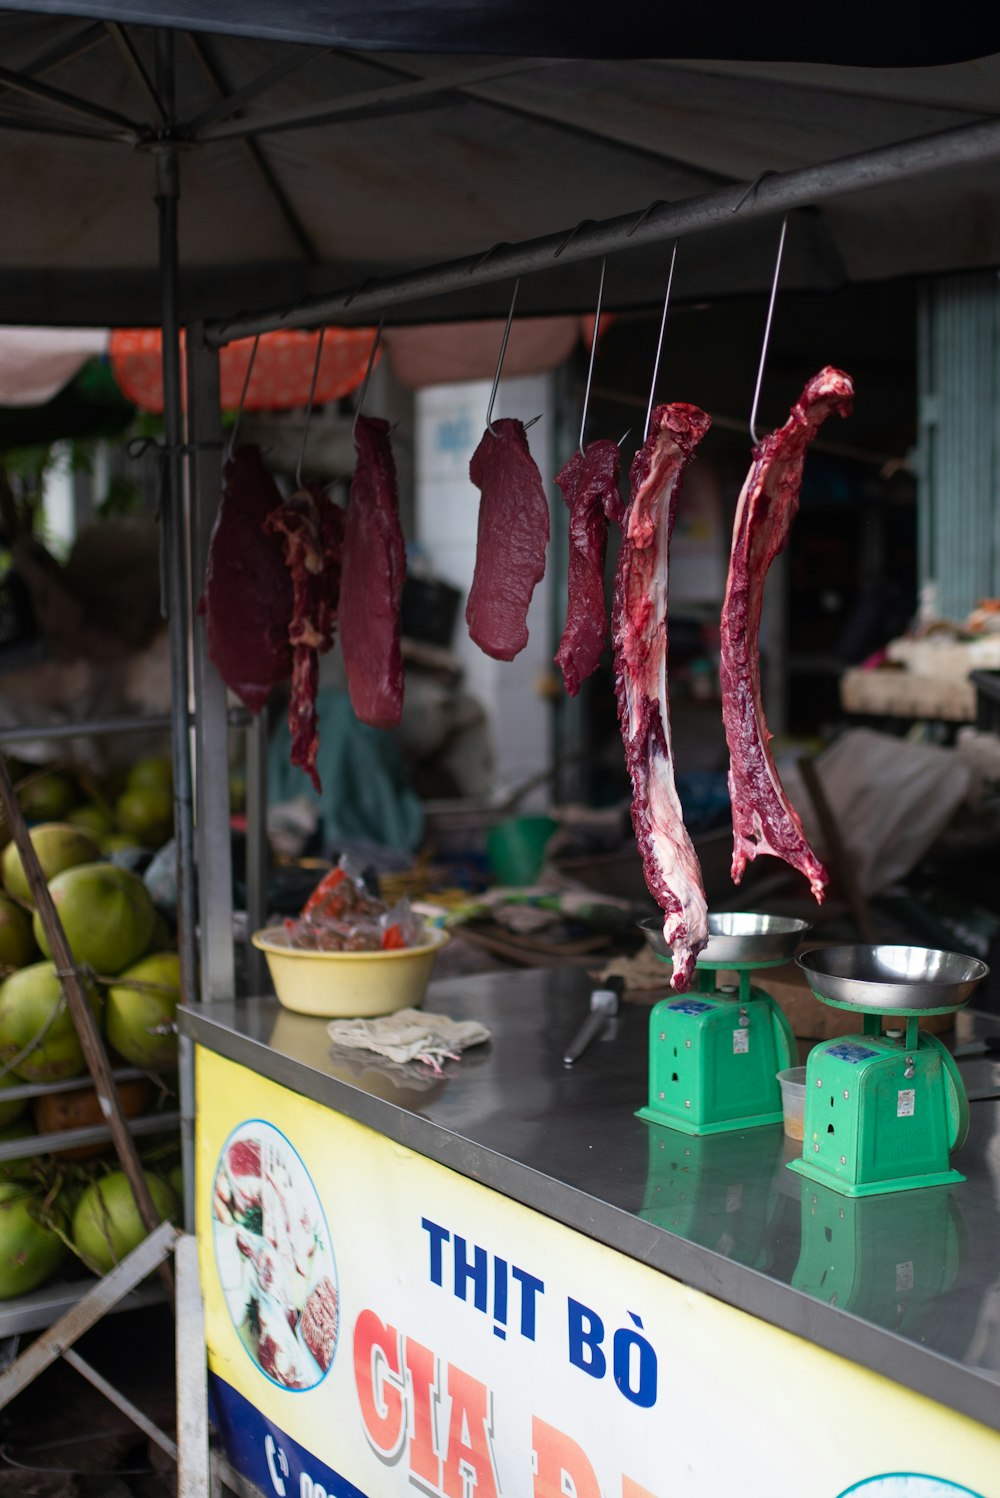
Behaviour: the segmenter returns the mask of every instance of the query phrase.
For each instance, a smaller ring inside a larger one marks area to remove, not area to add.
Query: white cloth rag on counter
[[[395,1013],[370,1020],[354,1019],[333,1021],[326,1027],[331,1041],[344,1048],[368,1050],[401,1064],[417,1060],[425,1063],[437,1072],[441,1072],[441,1062],[446,1059],[458,1059],[461,1051],[489,1040],[491,1031],[477,1021],[457,1021],[443,1015],[435,1015],[411,1008],[405,1008]]]

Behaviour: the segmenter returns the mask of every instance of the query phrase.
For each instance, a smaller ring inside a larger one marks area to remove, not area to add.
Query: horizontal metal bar
[[[92,1086],[89,1076],[85,1074],[74,1078],[45,1083],[24,1083],[2,1089],[2,1099],[4,1103],[74,1091],[87,1090]],[[130,1067],[113,1070],[112,1075],[116,1082],[138,1079],[150,1075],[138,1068]]]
[[[29,97],[37,98],[72,113],[101,121],[129,132],[138,140],[141,133],[139,126],[125,116],[85,99],[34,79],[30,79],[9,69],[0,67],[0,84],[14,92],[22,93]]]
[[[171,1223],[161,1223],[136,1249],[89,1289],[87,1293],[41,1336],[28,1347],[0,1377],[0,1409],[4,1408],[46,1368],[50,1366],[78,1339],[170,1256],[177,1233]]]
[[[238,89],[229,92],[216,103],[209,106],[185,127],[186,133],[197,139],[203,130],[219,121],[230,117],[241,109],[251,100],[288,74],[330,51],[329,47],[302,46],[296,50],[283,50],[280,58],[273,66]]]
[[[82,26],[75,24],[69,32],[26,64],[20,66],[18,70],[24,77],[36,77],[67,61],[73,60],[104,40],[105,30],[102,22],[85,22]]]
[[[63,723],[51,725],[25,726],[0,730],[0,746],[42,739],[68,739],[106,734],[120,734],[169,731],[172,719],[166,715],[113,716],[80,723]],[[227,717],[230,728],[245,728],[252,716],[245,708],[229,708]]]
[[[178,1459],[178,1449],[176,1444],[147,1416],[89,1363],[72,1348],[65,1348],[62,1354],[64,1360],[106,1398],[144,1434],[165,1452],[175,1464]]]
[[[8,1301],[0,1301],[0,1339],[28,1331],[36,1331],[51,1325],[80,1301],[94,1283],[91,1279],[49,1281],[43,1288]],[[158,1278],[146,1281],[109,1309],[109,1313],[116,1313],[165,1302],[166,1297],[164,1289]]]
[[[515,64],[506,63],[408,83],[388,85],[356,92],[339,98],[310,104],[269,116],[248,116],[236,121],[223,123],[202,129],[195,137],[201,143],[306,128],[314,128],[361,113],[380,112],[412,108],[415,104],[467,87],[559,65],[559,60],[539,59]]]
[[[244,151],[274,202],[285,225],[305,259],[311,264],[318,264],[319,258],[317,250],[259,143],[247,137],[242,143]],[[193,32],[188,32],[187,41],[211,85],[227,104],[233,97],[226,79],[201,37]]]
[[[32,1158],[57,1151],[110,1142],[112,1138],[110,1129],[104,1125],[93,1125],[32,1136],[0,1143],[0,1163],[19,1159]],[[179,1129],[180,1123],[179,1111],[159,1114],[144,1115],[126,1120],[129,1132],[136,1137]]]
[[[28,116],[0,115],[0,128],[28,133],[56,136],[73,140],[132,145],[134,140],[128,132],[103,129],[75,127],[65,122],[61,123],[41,117],[34,119]]]
[[[161,126],[165,126],[168,122],[167,113],[143,60],[133,40],[122,24],[109,20],[105,24],[119,51],[154,111]]]
[[[734,227],[737,223],[815,205],[839,196],[948,169],[953,170],[1000,156],[1000,121],[990,120],[795,170],[763,177],[754,183],[727,187],[673,204],[654,205],[649,208],[521,242],[306,299],[294,306],[248,314],[207,325],[206,339],[214,347],[271,330],[351,321],[370,313],[421,299],[497,282],[620,251],[655,244],[701,231]]]

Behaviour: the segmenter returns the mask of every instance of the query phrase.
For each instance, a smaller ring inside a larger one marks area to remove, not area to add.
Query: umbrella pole
[[[171,729],[177,874],[178,938],[182,997],[185,1003],[197,1002],[191,745],[188,723],[190,613],[187,556],[188,549],[182,462],[183,428],[180,346],[178,226],[179,178],[177,148],[169,139],[174,110],[173,34],[163,30],[157,34],[157,86],[168,117],[163,144],[154,151],[159,238],[164,412],[164,453],[165,475],[161,520],[171,672]],[[193,1181],[193,1054],[190,1040],[182,1036],[179,1056],[184,1182]],[[186,1219],[190,1213],[191,1191],[186,1190]]]

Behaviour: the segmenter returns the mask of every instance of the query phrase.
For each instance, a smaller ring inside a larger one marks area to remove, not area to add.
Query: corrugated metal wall
[[[935,585],[937,614],[960,621],[981,598],[1000,596],[1000,507],[998,489],[1000,470],[1000,377],[1000,282],[994,273],[944,278],[924,284],[920,297],[918,342],[919,437],[918,444],[918,533],[920,586]]]

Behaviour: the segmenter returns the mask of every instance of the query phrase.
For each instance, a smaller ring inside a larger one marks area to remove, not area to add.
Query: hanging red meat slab
[[[350,495],[345,534],[340,616],[341,643],[352,707],[359,720],[378,729],[398,726],[402,711],[404,678],[400,641],[400,605],[405,572],[405,545],[400,524],[396,475],[388,434],[388,423],[382,419],[359,416],[355,430],[356,464]]]
[[[527,615],[534,588],[544,575],[546,549],[549,537],[549,508],[541,476],[530,452],[524,426],[518,419],[497,419],[483,436],[470,462],[470,478],[481,493],[474,577],[465,612],[471,637],[487,655],[500,660],[511,661],[525,646],[528,640]]]
[[[318,656],[331,648],[337,619],[344,535],[344,513],[317,484],[299,490],[272,512],[265,523],[266,529],[281,539],[286,566],[292,582],[293,607],[288,636],[293,652],[293,671],[288,713],[292,763],[308,773],[317,791],[322,788],[316,768],[319,739],[316,703],[319,673]]]
[[[620,453],[616,442],[605,439],[591,442],[582,453],[577,450],[555,478],[570,512],[568,582],[566,623],[555,659],[562,672],[568,694],[576,696],[581,683],[597,669],[605,643],[607,627],[604,588],[604,571],[609,521],[621,522],[624,510],[618,487]]]
[[[748,862],[765,853],[781,858],[807,878],[817,902],[822,900],[828,876],[806,839],[800,818],[784,793],[771,752],[761,697],[759,635],[764,583],[772,561],[786,546],[797,510],[806,451],[829,414],[850,415],[854,390],[850,377],[828,366],[809,381],[784,426],[763,440],[754,451],[752,464],[738,502],[721,626],[720,672],[725,730],[730,753],[729,779],[734,835],[732,878],[738,884]]]
[[[282,504],[281,495],[256,446],[241,446],[225,465],[223,495],[210,540],[204,592],[198,609],[206,618],[207,653],[227,687],[255,714],[264,707],[273,688],[287,680],[292,670],[292,651],[288,633],[292,615],[292,584],[283,560],[281,542],[264,530],[264,522]]]
[[[673,950],[672,987],[682,993],[689,987],[696,957],[708,939],[707,907],[699,863],[685,825],[675,784],[667,689],[669,550],[683,472],[710,425],[709,416],[693,405],[676,403],[655,408],[646,441],[634,458],[631,473],[631,497],[623,525],[624,534],[617,571],[612,632],[615,652],[616,684],[620,724],[633,788],[632,818],[648,888],[664,913],[664,938]]]

